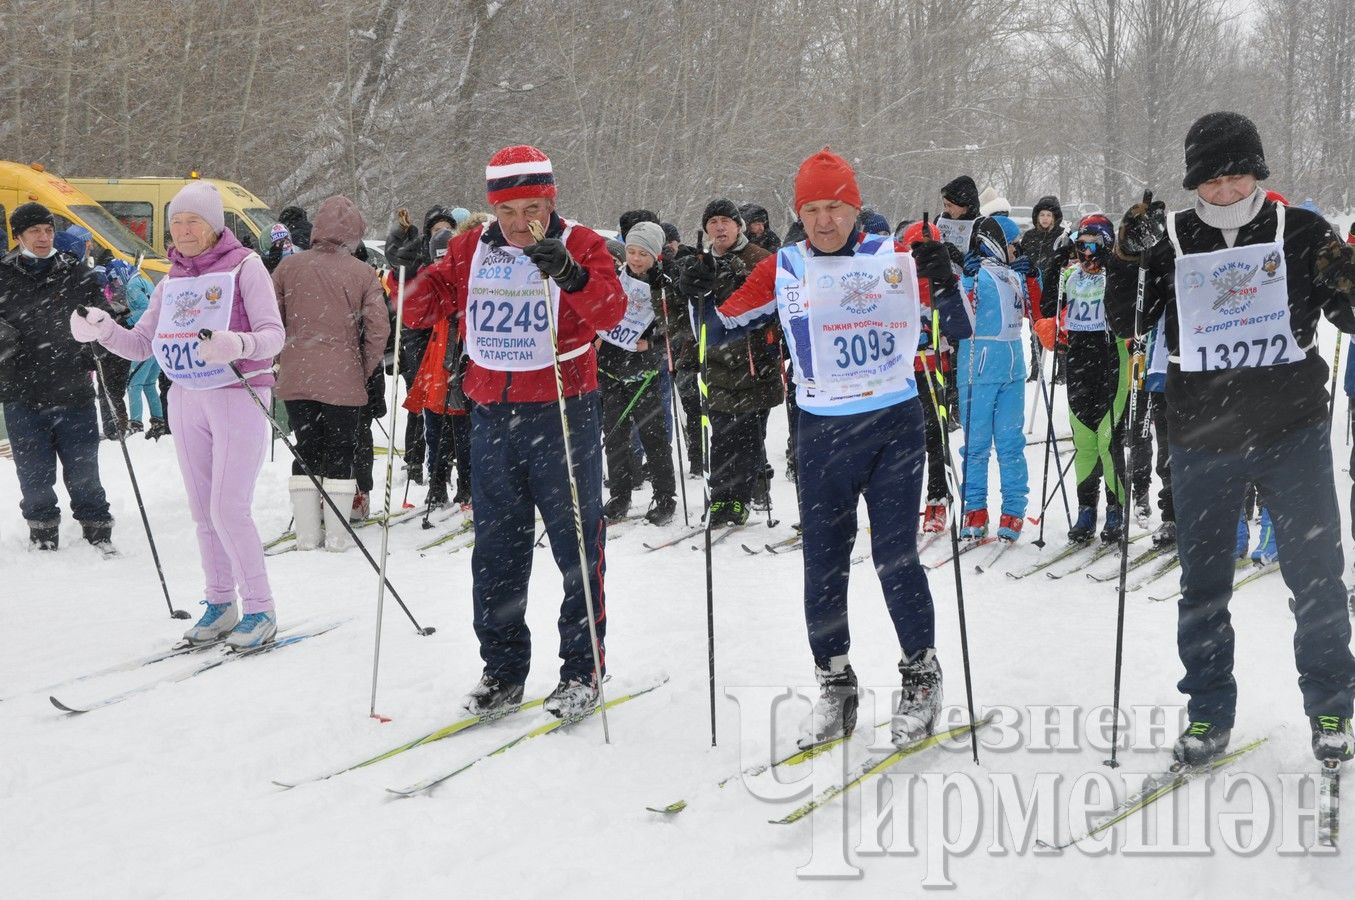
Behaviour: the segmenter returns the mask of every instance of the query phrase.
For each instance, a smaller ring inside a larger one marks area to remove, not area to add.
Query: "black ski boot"
[[[1192,721],[1173,747],[1173,757],[1176,762],[1188,767],[1197,767],[1205,765],[1223,753],[1227,746],[1231,735],[1231,729],[1216,726],[1209,722]]]
[[[650,508],[645,516],[646,521],[655,526],[668,524],[673,518],[676,510],[676,499],[671,496],[655,497]]]
[[[463,701],[462,708],[472,715],[486,717],[504,715],[516,711],[520,706],[525,686],[520,683],[509,683],[485,674]]]
[[[1355,758],[1355,735],[1352,731],[1352,719],[1335,716],[1320,715],[1309,718],[1312,731],[1312,746],[1314,754],[1318,761],[1325,763],[1333,761],[1344,762]]]
[[[1163,522],[1153,534],[1151,540],[1154,547],[1174,547],[1176,544],[1176,526],[1175,522]]]
[[[157,440],[170,434],[168,423],[164,418],[150,418],[150,426],[145,433],[145,438],[151,440]]]
[[[802,729],[802,733],[797,742],[801,749],[851,734],[856,725],[859,702],[858,680],[845,654],[826,660],[822,667],[816,659],[815,676],[822,691]]]
[[[625,518],[629,512],[631,504],[631,496],[614,495],[604,504],[603,515],[606,520],[613,522]]]
[[[1124,533],[1125,527],[1123,506],[1108,506],[1105,523],[1100,534],[1100,538],[1103,543],[1110,544],[1119,542]]]

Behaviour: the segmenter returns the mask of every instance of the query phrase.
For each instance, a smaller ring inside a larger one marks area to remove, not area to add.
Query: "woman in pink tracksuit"
[[[238,649],[269,642],[276,633],[276,617],[260,539],[251,515],[252,495],[269,444],[269,423],[228,366],[234,362],[266,405],[274,382],[270,362],[283,346],[284,332],[272,283],[263,261],[225,228],[222,200],[213,184],[195,181],[184,187],[169,204],[172,270],[154,289],[148,310],[131,330],[120,327],[103,311],[91,308],[85,318],[73,313],[70,327],[77,341],[96,341],[117,355],[136,362],[153,356],[173,383],[169,397],[169,421],[201,551],[206,583],[206,613],[184,636],[192,643],[223,642]],[[234,607],[237,589],[243,602],[243,618]],[[197,338],[203,328],[213,331],[208,341]]]

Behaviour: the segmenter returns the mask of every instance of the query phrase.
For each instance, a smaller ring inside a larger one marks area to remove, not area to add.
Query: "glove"
[[[947,289],[954,285],[956,280],[946,245],[936,241],[919,241],[912,244],[911,251],[919,276],[928,280],[935,290],[939,291]]]
[[[704,298],[714,293],[717,287],[718,279],[716,271],[703,260],[699,259],[684,268],[679,277],[678,282],[679,291],[686,297],[695,298]]]
[[[1033,322],[1033,329],[1043,348],[1048,351],[1054,350],[1058,331],[1056,318],[1046,317]]]
[[[1349,297],[1355,297],[1355,245],[1341,243],[1334,239],[1319,249],[1315,259],[1315,281],[1320,285],[1334,291],[1345,294]]]
[[[201,361],[214,366],[232,363],[244,356],[245,352],[243,335],[227,330],[218,330],[213,332],[210,338],[200,340],[197,351]]]
[[[72,312],[70,320],[70,329],[73,337],[77,342],[86,343],[105,340],[112,335],[115,324],[111,316],[103,310],[95,307],[87,307],[83,317],[78,310]]]
[[[982,258],[977,251],[972,250],[964,255],[962,266],[964,274],[968,277],[972,278],[976,276],[981,269]]]
[[[1032,263],[1030,257],[1026,256],[1018,256],[1010,265],[1011,270],[1024,278],[1030,274],[1032,267]]]
[[[1157,245],[1166,236],[1166,215],[1165,202],[1152,200],[1152,191],[1146,191],[1142,200],[1134,205],[1123,215],[1114,252],[1122,260],[1138,263],[1142,254]]]
[[[561,240],[554,238],[544,238],[525,247],[523,251],[542,272],[556,282],[562,291],[571,292],[580,291],[587,282],[587,276]]]

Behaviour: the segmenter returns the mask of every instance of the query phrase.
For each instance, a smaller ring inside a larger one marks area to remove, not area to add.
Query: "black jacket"
[[[1301,362],[1276,366],[1184,373],[1175,361],[1168,366],[1166,396],[1172,443],[1192,449],[1227,450],[1271,445],[1296,428],[1323,423],[1328,418],[1328,366],[1314,347]],[[1284,238],[1290,326],[1301,347],[1314,341],[1320,315],[1325,315],[1342,331],[1355,333],[1355,299],[1316,284],[1314,262],[1318,248],[1337,238],[1330,225],[1319,216],[1301,208],[1287,208]],[[1148,252],[1143,316],[1138,330],[1146,333],[1165,311],[1166,343],[1172,357],[1179,353],[1175,287],[1175,253],[1170,241],[1165,239]],[[1138,267],[1115,258],[1108,260],[1105,306],[1110,328],[1125,338],[1134,333]],[[1192,209],[1174,214],[1183,253],[1205,253],[1227,248],[1221,231],[1205,224]],[[1268,243],[1275,239],[1276,205],[1267,200],[1254,220],[1240,229],[1234,246]]]
[[[68,319],[78,306],[97,306],[112,314],[94,273],[72,256],[60,252],[39,276],[32,273],[17,250],[0,259],[0,349],[0,402],[25,402],[44,407],[80,404],[94,400],[94,390],[90,374],[93,364],[89,349],[72,338]]]

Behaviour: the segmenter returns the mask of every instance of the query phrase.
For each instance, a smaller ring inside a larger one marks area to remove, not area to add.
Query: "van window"
[[[127,229],[101,205],[71,205],[71,211],[80,216],[91,230],[96,232],[115,249],[128,257],[135,258],[139,253],[148,258],[157,258],[157,254],[150,246]]]
[[[163,227],[164,231],[163,235],[162,244],[167,252],[173,245],[173,241],[170,229],[170,203],[166,203],[164,208]]]
[[[236,235],[242,245],[249,248],[257,249],[257,241],[254,232],[244,218],[227,209],[224,213],[226,227]]]
[[[0,203],[0,252],[7,252],[9,247],[8,224],[8,217],[4,205]]]
[[[107,201],[100,204],[105,208],[129,230],[140,239],[148,243],[152,241],[153,221],[153,207],[149,202],[135,201]]]

